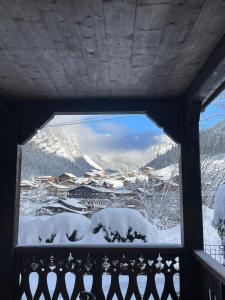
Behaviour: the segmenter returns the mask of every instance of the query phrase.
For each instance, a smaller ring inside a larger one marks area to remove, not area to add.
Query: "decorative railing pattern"
[[[200,264],[202,280],[201,281],[202,283],[200,287],[201,288],[202,296],[201,300],[224,300],[225,298],[225,267],[219,263],[208,254],[203,251],[195,251],[195,257],[196,259]]]
[[[77,299],[81,291],[85,291],[84,278],[87,275],[92,275],[92,287],[90,291],[95,295],[98,300],[105,299],[113,299],[114,295],[118,300],[127,299],[150,299],[151,295],[155,299],[179,299],[179,285],[180,265],[182,262],[182,248],[175,247],[163,248],[102,248],[67,248],[57,247],[33,248],[22,247],[16,248],[15,259],[16,276],[15,281],[15,299],[38,299],[42,296],[46,299],[59,299],[60,296],[63,300]],[[72,288],[72,292],[69,296],[68,289],[68,285],[66,281],[66,274],[73,273],[76,277]],[[54,290],[50,292],[47,277],[52,272],[56,275],[56,282]],[[31,284],[29,278],[34,271],[38,276],[38,281],[36,289],[32,290]],[[126,275],[128,279],[128,285],[124,294],[120,284],[120,275]],[[110,275],[111,280],[109,286],[108,291],[104,291],[103,284],[104,274]],[[145,276],[146,282],[144,290],[141,293],[138,283],[138,276]],[[156,274],[160,274],[164,278],[161,292],[156,278]]]

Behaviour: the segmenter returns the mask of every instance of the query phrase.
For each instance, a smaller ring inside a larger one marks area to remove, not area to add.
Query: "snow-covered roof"
[[[66,172],[63,173],[57,177],[59,177],[65,175],[69,176],[67,177],[77,178],[74,174]]]
[[[49,182],[48,186],[47,187],[47,188],[51,186],[52,186],[58,189],[63,189],[68,190],[68,186],[57,184]]]
[[[114,188],[118,188],[123,186],[123,182],[121,180],[113,179],[107,179],[104,181],[108,184],[114,185],[113,186]]]
[[[86,212],[79,211],[77,210],[71,209],[61,204],[57,203],[53,203],[53,204],[43,207],[47,209],[55,208],[59,208],[75,213],[82,214],[86,214]]]
[[[68,179],[62,182],[63,186],[64,185],[68,183],[70,183],[74,185],[76,184],[74,180]]]
[[[65,203],[63,204],[68,205],[79,208],[86,209],[87,207],[81,204],[79,200],[74,198],[68,198],[65,200],[60,200],[60,202]]]
[[[118,190],[112,191],[116,194],[132,194],[132,191],[124,189],[119,189],[121,190]]]
[[[34,187],[37,185],[35,183],[25,179],[21,181],[20,186],[27,186]]]
[[[147,166],[143,166],[145,167],[140,168],[140,170],[146,170],[155,171],[155,169],[151,167]]]
[[[88,189],[97,191],[105,193],[114,193],[114,191],[112,191],[112,190],[101,187],[96,187],[89,185],[88,185],[83,184],[83,185],[78,186],[80,187],[76,187],[70,190],[71,191],[78,189],[82,187],[84,187]]]

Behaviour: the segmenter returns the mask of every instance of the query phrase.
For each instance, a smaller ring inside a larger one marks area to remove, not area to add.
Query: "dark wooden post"
[[[184,139],[180,145],[180,161],[181,187],[181,201],[182,223],[182,243],[184,247],[184,270],[182,284],[183,295],[182,299],[190,299],[194,300],[201,299],[200,294],[201,287],[200,286],[200,271],[197,264],[195,262],[193,256],[193,249],[203,249],[203,234],[202,211],[201,186],[200,163],[199,134],[199,127],[200,105],[199,103],[191,103],[189,107],[184,112],[183,119]]]
[[[18,127],[16,113],[6,108],[0,110],[0,204],[0,258],[0,298],[5,300],[12,299],[13,285],[13,257],[14,247],[17,242],[18,208],[19,204],[17,200],[17,189],[16,191],[18,176],[18,149],[17,145]]]

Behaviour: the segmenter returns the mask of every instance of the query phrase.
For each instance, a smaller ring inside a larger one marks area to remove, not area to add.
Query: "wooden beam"
[[[162,127],[164,132],[173,140],[177,143],[181,143],[183,138],[182,126],[182,116],[181,103],[182,102],[178,101],[177,102],[173,102],[169,103],[167,102],[153,106],[153,105],[149,106],[147,113],[147,116],[160,127]]]
[[[202,103],[203,106],[205,106],[212,101],[217,94],[221,91],[221,87],[224,88],[225,86],[225,34],[210,55],[205,63],[195,77],[187,91],[184,97],[186,102],[194,102],[198,101]]]
[[[16,103],[17,107],[17,111],[21,114],[22,113],[39,112],[44,113],[48,112],[53,113],[78,114],[85,114],[89,113],[96,114],[102,114],[106,113],[110,114],[117,113],[143,113],[147,112],[150,108],[155,107],[159,107],[162,111],[162,106],[180,103],[179,102],[180,99],[176,98],[156,98],[132,96],[128,97],[112,97],[109,96],[105,97],[81,97],[65,98],[65,97],[56,99],[50,98],[43,100],[36,98],[37,99],[32,98],[28,100],[20,101]]]
[[[182,136],[180,124],[181,116],[181,111],[180,107],[181,101],[178,99],[151,99],[144,97],[128,97],[119,98],[105,97],[95,98],[91,97],[91,98],[57,99],[59,100],[50,99],[43,101],[34,100],[17,103],[17,108],[20,120],[20,142],[23,143],[26,139],[34,134],[36,129],[54,114],[117,114],[121,113],[126,114],[145,114],[151,118],[158,126],[163,128],[170,137],[177,142],[181,142]]]
[[[1,206],[0,215],[0,255],[1,259],[0,276],[0,299],[12,299],[13,281],[13,262],[14,246],[16,245],[17,241],[19,206],[18,192],[17,188],[19,185],[19,156],[20,152],[17,146],[18,134],[18,125],[16,113],[11,111],[1,110],[0,113],[0,138],[1,142],[0,153],[0,167],[1,171],[0,176],[0,187],[1,193],[0,202]]]
[[[181,281],[183,285],[182,289],[184,292],[182,299],[190,299],[195,300],[200,299],[198,283],[199,269],[193,258],[193,250],[199,249],[199,250],[203,249],[203,235],[202,212],[201,184],[200,167],[199,135],[199,119],[201,106],[199,102],[189,104],[188,110],[183,113],[183,125],[185,128],[185,140],[180,145],[180,160],[181,200],[182,226],[182,243],[184,248],[185,254],[184,268],[185,272]]]
[[[41,128],[46,125],[46,123],[54,116],[50,113],[36,113],[32,112],[34,113],[23,113],[19,115],[19,133],[18,140],[19,144],[23,144],[25,143],[36,134],[37,130]]]

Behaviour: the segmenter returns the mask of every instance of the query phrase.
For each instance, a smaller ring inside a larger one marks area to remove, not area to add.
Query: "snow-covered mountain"
[[[201,156],[211,156],[214,160],[219,154],[225,161],[225,120],[224,120],[209,128],[205,128],[200,131],[200,142]],[[178,162],[178,148],[175,143],[172,143],[167,149],[166,151],[158,152],[158,155],[154,159],[149,161],[147,165],[156,169],[160,169],[165,168]],[[160,143],[161,146],[163,150],[163,143]]]
[[[110,154],[110,156],[105,156],[100,153],[96,154],[87,155],[80,150],[79,143],[73,128],[63,126],[65,127],[46,127],[38,132],[27,144],[23,146],[22,175],[22,179],[27,179],[33,176],[51,175],[56,176],[63,172],[70,172],[78,176],[82,176],[86,172],[92,169],[98,169],[115,170],[125,174],[132,170],[137,170],[160,156],[167,155],[168,151],[172,151],[175,146],[173,142],[169,138],[164,135],[156,136],[154,138],[155,142],[149,148],[140,154],[140,152],[130,151],[129,154],[120,152],[115,152],[115,154]]]
[[[27,179],[33,176],[50,175],[58,175],[63,172],[70,172],[78,176],[82,176],[86,172],[92,169],[98,169],[115,170],[125,174],[132,170],[138,169],[156,156],[156,153],[162,153],[162,149],[158,144],[164,144],[164,152],[170,147],[171,147],[167,139],[156,138],[154,146],[141,154],[136,152],[130,152],[128,156],[127,153],[117,152],[109,156],[105,156],[100,153],[88,155],[84,154],[80,149],[78,140],[76,137],[76,132],[72,127],[63,127],[46,127],[38,132],[27,144],[23,146],[22,173],[22,178]]]
[[[80,151],[78,142],[72,131],[62,127],[60,128],[46,128],[39,131],[27,144],[23,146],[22,157],[22,178],[28,178],[39,175],[58,175],[63,172],[71,172],[77,176],[81,176],[86,172],[92,169],[97,169],[101,171],[102,167],[87,155],[83,155]]]

